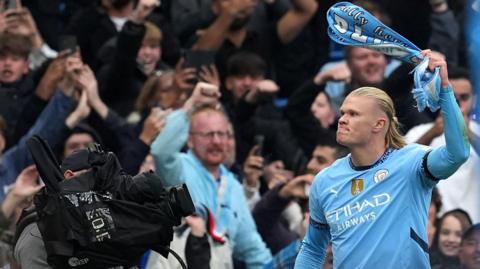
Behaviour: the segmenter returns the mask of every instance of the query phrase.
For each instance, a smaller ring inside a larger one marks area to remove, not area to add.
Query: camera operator
[[[54,191],[46,182],[47,189],[40,192],[35,199],[35,203],[39,218],[36,222],[31,223],[18,231],[20,235],[15,246],[14,256],[19,265],[23,268],[62,268],[62,260],[58,260],[57,256],[67,256],[69,266],[79,265],[83,268],[101,268],[99,264],[115,264],[115,268],[137,268],[135,255],[139,254],[138,259],[145,250],[151,247],[168,244],[171,239],[167,232],[174,233],[171,226],[175,223],[180,223],[180,214],[175,207],[184,201],[176,201],[172,205],[169,195],[162,186],[157,176],[152,172],[143,173],[132,177],[122,171],[117,158],[111,153],[89,149],[83,149],[74,152],[63,160],[61,167],[62,176],[67,180],[59,183],[60,188],[66,190],[59,192],[63,199],[68,198],[69,203],[63,204],[58,202],[54,210],[45,208],[52,204],[51,196]],[[102,214],[94,217],[104,223],[99,234],[97,230],[92,234],[86,230],[82,221],[77,215],[84,213],[86,209],[89,215]],[[61,219],[65,223],[52,223],[45,214],[46,209],[49,215],[62,215]],[[130,230],[135,226],[144,224],[141,235]],[[45,251],[48,246],[62,248],[62,251],[52,250],[52,253]],[[116,202],[121,200],[135,203],[134,208],[127,204]],[[111,252],[117,245],[129,247]],[[69,253],[69,247],[74,248],[72,256],[63,253]],[[149,234],[152,239],[137,238]],[[87,186],[91,191],[82,190],[82,184]],[[137,211],[133,216],[129,211],[133,208]],[[83,243],[86,231],[88,239]],[[62,238],[64,232],[70,235]],[[51,231],[57,228],[64,231]],[[92,251],[96,255],[88,256]],[[75,208],[72,216],[71,207]],[[105,263],[102,258],[109,259]],[[41,163],[36,163],[45,169]],[[153,223],[146,223],[151,219]],[[18,224],[19,229],[23,226]],[[158,206],[147,206],[154,204]],[[55,238],[51,238],[53,233]]]
[[[47,262],[47,255],[40,231],[36,222],[33,222],[24,228],[15,246],[14,253],[14,258],[22,268],[51,269],[52,267]],[[84,173],[88,171],[91,167],[88,161],[88,150],[79,150],[72,153],[72,154],[65,158],[61,165],[61,169],[66,180]],[[132,269],[137,267],[131,267]]]

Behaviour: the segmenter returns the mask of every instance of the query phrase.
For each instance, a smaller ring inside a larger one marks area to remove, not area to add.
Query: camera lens
[[[173,213],[177,216],[185,217],[190,215],[195,212],[195,208],[191,197],[186,184],[182,184],[184,185],[171,188],[169,193],[170,203]]]

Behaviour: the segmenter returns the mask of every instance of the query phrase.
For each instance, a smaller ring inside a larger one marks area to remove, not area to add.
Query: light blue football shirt
[[[431,196],[431,192],[436,182],[426,174],[422,167],[423,159],[430,148],[416,144],[411,144],[397,150],[390,149],[373,165],[366,167],[354,167],[350,160],[350,156],[337,160],[334,164],[317,175],[313,184],[310,199],[310,212],[311,222],[324,228],[323,232],[329,234],[321,243],[326,245],[330,236],[333,245],[334,261],[334,268],[430,268],[429,261],[427,238],[427,219]],[[308,233],[305,240],[308,241],[314,234]],[[317,264],[314,268],[319,268]]]

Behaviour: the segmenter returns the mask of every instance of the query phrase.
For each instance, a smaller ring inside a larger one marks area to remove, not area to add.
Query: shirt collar
[[[385,161],[388,157],[394,150],[393,148],[388,148],[383,154],[376,162],[371,165],[363,166],[356,166],[354,165],[350,154],[348,160],[351,168],[356,171],[360,171],[367,170],[374,167],[379,165]]]

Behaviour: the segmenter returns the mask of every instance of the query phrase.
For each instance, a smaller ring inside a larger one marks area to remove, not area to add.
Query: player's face
[[[351,48],[348,60],[348,65],[352,73],[352,79],[361,86],[370,86],[379,85],[383,81],[384,77],[384,73],[386,65],[386,58],[382,53],[367,49],[355,47],[357,48]]]
[[[350,148],[357,146],[367,145],[371,140],[374,127],[380,117],[387,117],[380,109],[374,98],[362,96],[347,96],[340,109],[341,114],[336,135],[337,141],[340,144]]]
[[[457,256],[459,252],[461,240],[462,233],[462,229],[460,221],[455,217],[450,215],[445,218],[441,224],[438,241],[438,246],[440,250],[444,255],[449,256]]]
[[[466,238],[462,244],[459,254],[460,261],[463,266],[465,266],[461,268],[469,269],[480,268],[480,231],[476,230],[471,237]]]
[[[217,166],[223,163],[227,157],[228,145],[228,137],[230,133],[228,129],[228,123],[224,116],[217,112],[206,111],[204,112],[200,112],[194,115],[192,119],[189,139],[188,144],[199,160],[207,167]]]

